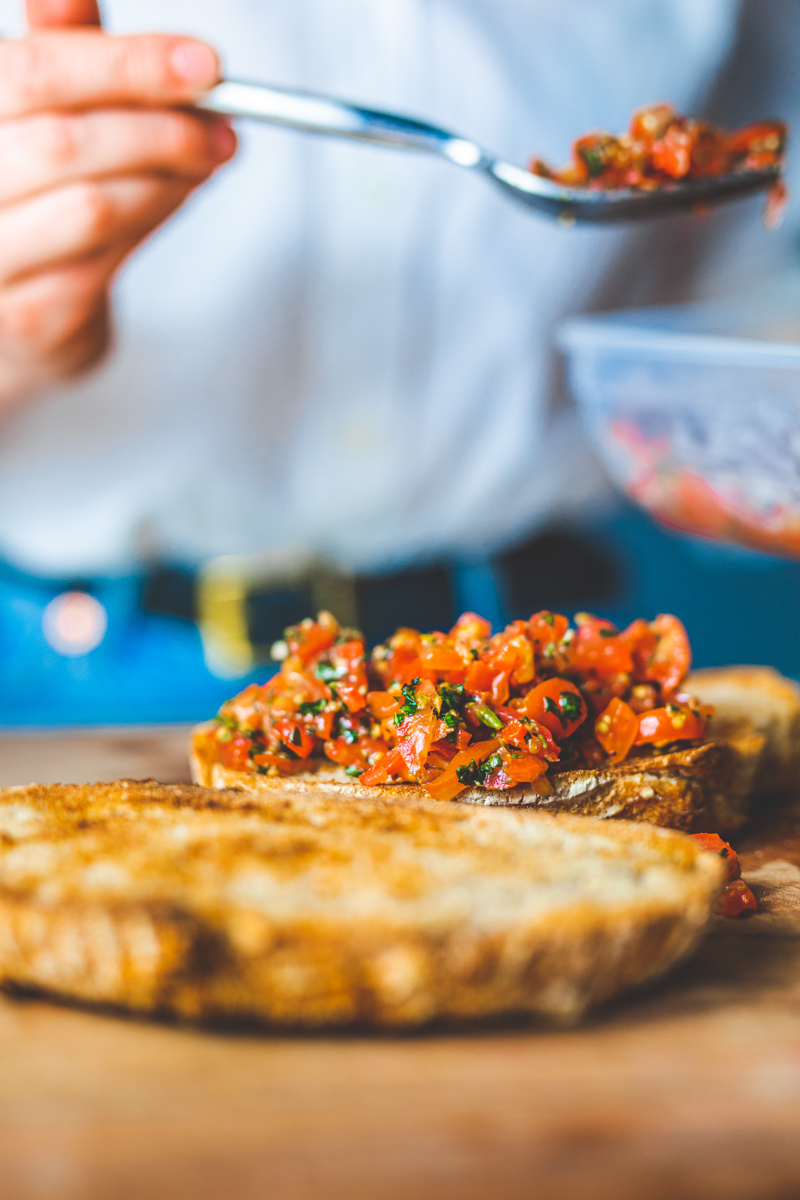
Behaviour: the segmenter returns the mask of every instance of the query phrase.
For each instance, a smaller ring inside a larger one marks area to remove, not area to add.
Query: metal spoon
[[[224,81],[204,97],[199,106],[225,115],[248,117],[287,127],[439,155],[457,166],[482,172],[512,198],[541,213],[558,218],[562,223],[623,221],[707,207],[766,189],[780,177],[780,167],[698,179],[669,185],[650,191],[634,189],[604,191],[565,187],[496,158],[475,143],[431,124],[389,112],[359,107],[327,96],[237,81]]]

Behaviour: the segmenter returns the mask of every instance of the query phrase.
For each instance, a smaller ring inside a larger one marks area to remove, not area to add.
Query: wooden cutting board
[[[740,842],[745,873],[761,901],[760,914],[737,922],[718,918],[698,956],[663,985],[614,1005],[577,1031],[547,1031],[519,1023],[405,1036],[274,1036],[245,1031],[208,1031],[148,1023],[26,999],[0,998],[0,1197],[4,1200],[386,1200],[545,1200],[717,1200],[785,1200],[800,1195],[800,801],[765,813]],[[0,783],[154,776],[170,782],[186,777],[183,729],[0,738]]]

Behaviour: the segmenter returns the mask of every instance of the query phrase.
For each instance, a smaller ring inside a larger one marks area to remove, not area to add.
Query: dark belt
[[[233,556],[216,559],[197,572],[166,567],[153,570],[145,577],[141,606],[148,611],[198,622],[208,658],[228,673],[243,673],[267,659],[272,643],[281,638],[286,627],[328,608],[344,626],[360,628],[370,646],[387,639],[400,625],[425,630],[450,628],[465,600],[458,585],[458,568],[450,564],[432,563],[383,574],[344,575],[319,558],[282,552],[276,555]],[[570,610],[609,600],[618,586],[617,566],[604,547],[573,531],[556,530],[545,532],[490,561],[500,600],[494,605],[508,617],[525,616],[542,608]]]
[[[268,658],[271,645],[282,637],[285,629],[327,607],[343,625],[360,628],[370,646],[386,639],[401,624],[424,630],[450,628],[455,618],[455,591],[452,571],[447,565],[433,564],[380,575],[342,575],[315,563],[292,579],[248,569],[246,560],[215,560],[199,573],[164,566],[149,573],[143,582],[142,607],[147,611],[198,622],[208,651],[224,666],[244,670]]]

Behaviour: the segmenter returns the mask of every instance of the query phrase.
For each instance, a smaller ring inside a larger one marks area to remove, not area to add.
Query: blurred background
[[[774,306],[800,268],[796,160],[788,161],[789,208],[779,231],[763,227],[763,196],[700,217],[675,217],[617,229],[565,228],[516,208],[478,180],[433,161],[241,124],[238,154],[135,252],[113,282],[114,337],[107,358],[78,377],[20,389],[7,401],[0,428],[0,720],[4,726],[177,722],[204,718],[245,682],[271,671],[265,651],[286,625],[324,606],[359,624],[374,643],[401,624],[446,629],[462,609],[477,609],[497,626],[541,608],[594,611],[619,623],[665,611],[677,613],[689,629],[697,666],[756,661],[800,678],[800,560],[666,528],[620,490],[623,477],[586,410],[608,398],[585,392],[558,346],[557,329],[576,315],[723,299]],[[227,75],[301,87],[418,115],[466,133],[515,163],[535,155],[564,162],[573,138],[587,129],[623,130],[636,107],[661,100],[730,128],[773,115],[796,125],[800,8],[790,0],[564,0],[557,6],[537,0],[305,0],[224,5],[207,0],[108,0],[102,14],[109,32],[181,31],[218,46]],[[763,413],[766,393],[755,385],[732,408],[722,359],[693,445]],[[782,367],[779,408],[789,429],[800,416],[800,365]],[[741,464],[760,454],[758,420],[725,468],[734,491]],[[1,0],[0,21],[9,36],[25,32],[21,5]],[[637,357],[658,379],[671,360],[664,347]],[[785,321],[779,336],[765,325],[755,340],[800,344]],[[799,473],[790,438],[780,436],[787,479]],[[689,338],[710,332],[702,312],[684,327]],[[686,427],[695,401],[687,391],[662,401],[683,404]],[[766,456],[761,478],[778,470]]]

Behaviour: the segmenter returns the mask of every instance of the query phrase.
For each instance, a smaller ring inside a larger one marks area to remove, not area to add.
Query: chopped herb
[[[408,684],[403,686],[401,690],[404,700],[403,706],[394,718],[395,725],[399,726],[405,718],[416,714],[419,710],[419,706],[415,694],[415,690],[417,686],[421,681],[421,677],[417,677]]]
[[[351,777],[360,777],[364,772],[363,768],[353,764],[345,767],[345,773]]]
[[[349,744],[353,744],[357,742],[358,738],[358,735],[356,731],[350,728],[341,728],[340,735],[345,742]]]
[[[559,698],[559,704],[561,711],[568,720],[574,720],[580,718],[583,708],[582,702],[580,696],[572,692],[562,692]]]
[[[580,148],[579,153],[587,168],[590,178],[594,178],[603,172],[605,164],[603,155],[598,151],[594,149],[584,148]]]
[[[219,724],[232,731],[237,731],[237,722],[232,716],[219,712],[216,719]]]
[[[465,697],[465,692],[462,684],[452,685],[444,683],[438,686],[437,690],[442,702],[442,718],[445,719],[445,715],[449,712],[453,712],[458,713]]]
[[[546,712],[557,717],[562,726],[565,724],[559,707],[551,697],[547,696],[544,699],[544,707]]]
[[[323,699],[313,702],[309,701],[301,703],[298,707],[298,711],[301,715],[308,716],[321,715],[327,702]]]
[[[345,672],[341,669],[328,662],[321,662],[316,665],[316,674],[322,681],[327,683],[340,679]]]
[[[446,711],[441,714],[442,721],[447,725],[450,730],[455,731],[459,726],[460,722],[458,714],[452,711]]]
[[[619,631],[614,627],[609,628],[600,628],[599,633],[602,638],[610,638],[615,637],[619,635]]]
[[[547,624],[552,627],[554,626],[554,614],[550,612],[543,612],[541,615],[541,619]]]
[[[488,777],[496,770],[502,766],[503,761],[500,755],[495,753],[481,763],[474,761],[456,769],[456,775],[459,782],[467,786],[476,784],[483,785]]]
[[[556,652],[556,648],[555,643],[549,642],[545,647],[542,653],[544,658],[549,659],[554,657]]]

